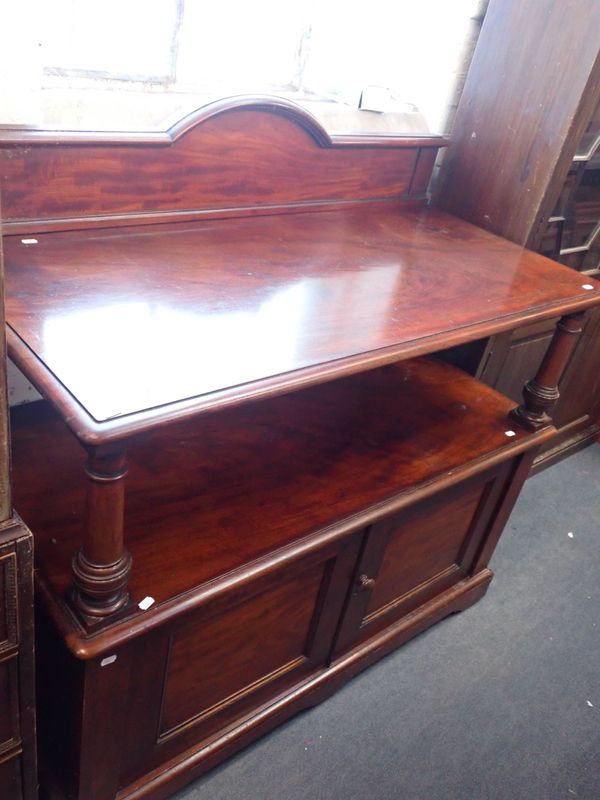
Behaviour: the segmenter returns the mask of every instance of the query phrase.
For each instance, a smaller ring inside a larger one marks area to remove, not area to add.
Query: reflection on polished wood
[[[577,274],[441,212],[426,209],[422,199],[440,140],[328,142],[305,114],[278,102],[235,109],[230,102],[185,122],[170,142],[18,142],[0,146],[8,177],[12,235],[7,240],[7,310],[10,354],[51,403],[15,410],[13,424],[16,504],[36,531],[40,605],[42,749],[65,796],[73,800],[160,799],[300,709],[318,702],[357,672],[430,625],[480,599],[491,580],[488,562],[539,446],[555,435],[548,419],[534,432],[508,416],[515,403],[437,358],[411,358],[522,325],[577,313],[600,302],[600,283],[586,290]],[[542,378],[557,381],[566,351],[558,335]]]
[[[533,316],[545,318],[598,302],[599,284],[587,292],[579,275],[448,215],[425,209],[400,212],[396,203],[333,211],[106,230],[38,234],[36,244],[23,244],[20,237],[8,237],[6,247],[7,319],[16,336],[10,339],[11,355],[21,362],[34,351],[38,360],[30,363],[30,378],[44,390],[44,376],[51,372],[100,425],[79,412],[78,434],[123,435],[166,415],[165,406],[183,401],[188,413],[340,375],[513,327]],[[54,398],[65,418],[74,418],[72,398]],[[142,411],[139,421],[130,416]]]
[[[473,461],[495,452],[504,459],[533,444],[530,435],[515,425],[515,437],[506,437],[507,417],[514,403],[448,365],[427,359],[417,359],[207,416],[200,421],[188,420],[142,437],[129,446],[125,512],[126,540],[134,560],[130,586],[135,604],[151,593],[159,604],[240,567],[262,555],[403,493],[424,487],[450,471],[460,475],[466,452]],[[66,594],[70,580],[70,555],[78,546],[84,521],[85,489],[82,474],[85,455],[74,438],[65,436],[64,423],[46,406],[39,404],[15,408],[13,416],[15,490],[17,506],[29,509],[30,521],[38,533],[38,556],[57,596]],[[205,538],[217,530],[219,535],[208,552]],[[163,551],[169,551],[169,570],[165,570]],[[178,521],[174,528],[168,522],[176,516]]]

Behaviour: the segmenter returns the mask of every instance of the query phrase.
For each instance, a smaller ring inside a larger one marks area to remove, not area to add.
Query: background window
[[[487,0],[396,0],[371,0],[367,5],[333,0],[294,2],[279,0],[224,0],[218,5],[199,0],[101,0],[22,0],[20,4],[4,3],[0,12],[0,69],[12,79],[3,81],[0,91],[0,122],[69,128],[124,129],[163,129],[180,116],[216,97],[247,92],[281,94],[316,106],[316,112],[336,106],[338,124],[346,116],[353,119],[364,87],[378,87],[387,126],[402,131],[445,132],[449,123],[487,4]],[[363,113],[359,120],[376,120]]]

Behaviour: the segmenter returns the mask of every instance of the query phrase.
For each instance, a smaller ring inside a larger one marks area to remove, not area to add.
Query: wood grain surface
[[[408,498],[441,477],[446,485],[459,477],[465,466],[497,454],[503,460],[551,434],[552,428],[534,436],[514,425],[515,436],[507,437],[507,416],[514,403],[456,369],[431,359],[417,359],[258,403],[249,404],[145,434],[129,447],[129,472],[125,481],[125,543],[134,558],[129,586],[135,603],[150,594],[158,605],[197,586],[213,581],[323,528],[350,520],[350,529],[362,523],[356,515],[373,507],[375,517],[385,514],[389,502],[406,494]],[[71,556],[80,543],[85,504],[83,469],[85,454],[57,416],[43,403],[13,409],[15,501],[26,521],[37,531],[37,559],[56,596],[65,596],[71,581]]]
[[[444,160],[436,200],[444,209],[511,240],[537,249],[566,177],[581,136],[600,98],[600,4],[595,0],[554,1],[493,0],[489,4],[454,122],[451,145]]]
[[[157,215],[189,215],[233,209],[251,209],[405,196],[424,196],[436,152],[447,143],[442,136],[414,138],[390,135],[330,136],[313,116],[296,104],[280,98],[241,97],[213,103],[188,116],[164,134],[104,134],[88,132],[0,131],[0,183],[3,190],[5,219],[9,227],[21,222],[38,231],[40,220],[54,228],[69,227],[86,219],[88,226],[108,217],[123,225],[127,216],[154,222]]]
[[[600,284],[439,211],[423,209],[399,212],[396,204],[367,205],[346,210],[108,230],[39,234],[36,244],[23,244],[20,237],[8,237],[5,244],[7,321],[15,335],[9,339],[10,354],[45,395],[50,397],[80,437],[93,441],[124,436],[182,414],[190,414],[315,382],[515,327],[519,323],[585,307],[600,302]]]

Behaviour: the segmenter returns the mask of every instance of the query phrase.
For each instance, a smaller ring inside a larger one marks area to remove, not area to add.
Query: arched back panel
[[[356,136],[330,136],[315,118],[294,103],[277,98],[240,98],[217,102],[196,111],[163,134],[106,134],[82,132],[0,131],[0,162],[3,196],[3,213],[8,232],[64,229],[81,226],[126,224],[193,218],[208,215],[282,212],[307,206],[423,196],[439,146],[446,144],[442,137],[407,138],[384,135]]]

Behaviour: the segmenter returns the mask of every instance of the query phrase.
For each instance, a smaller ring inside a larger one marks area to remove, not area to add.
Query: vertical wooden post
[[[551,418],[548,413],[559,397],[558,385],[570,357],[577,343],[578,338],[582,331],[581,322],[585,312],[580,312],[563,317],[557,324],[553,338],[535,377],[526,383],[523,389],[524,403],[512,411],[512,416],[522,424],[531,429],[536,430],[552,423]]]
[[[74,589],[73,598],[75,607],[84,617],[103,618],[115,613],[128,603],[127,582],[131,567],[131,557],[125,548],[123,532],[125,475],[127,471],[125,447],[114,447],[108,448],[98,447],[90,448],[85,470],[88,481],[86,508],[86,519],[82,547],[74,556],[72,564]]]
[[[7,392],[6,361],[5,321],[4,304],[4,279],[1,214],[1,204],[0,206],[0,522],[9,519],[12,515],[12,507],[9,468],[9,433],[8,418],[9,414]]]
[[[0,685],[0,706],[17,715],[18,724],[15,728],[14,748],[2,754],[0,770],[5,778],[0,777],[0,794],[4,795],[5,781],[9,781],[8,795],[25,800],[37,800],[38,796],[34,638],[33,546],[32,534],[15,514],[12,505],[10,474],[10,446],[6,356],[2,211],[0,202],[0,518],[4,554],[12,561],[16,555],[15,570],[12,574],[17,584],[11,589],[9,580],[0,594],[0,620],[14,620],[14,637],[11,644],[19,649],[12,652],[4,651],[5,664],[9,671],[8,684]],[[7,729],[0,722],[0,728]]]

